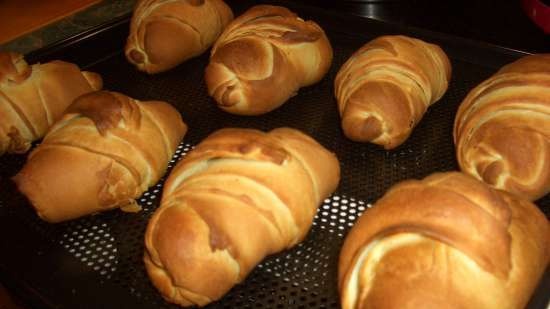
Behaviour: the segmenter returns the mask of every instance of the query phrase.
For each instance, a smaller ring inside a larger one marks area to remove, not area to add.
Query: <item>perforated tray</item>
[[[207,54],[192,60],[167,73],[151,76],[136,71],[125,59],[121,52],[128,30],[128,17],[28,56],[29,62],[63,59],[77,63],[82,67],[102,74],[106,89],[118,91],[142,100],[157,99],[168,101],[179,109],[190,129],[170,164],[172,166],[200,141],[214,130],[224,127],[251,127],[266,130],[283,126],[295,127],[302,130],[336,153],[341,163],[342,180],[337,191],[321,205],[307,239],[295,248],[267,258],[244,282],[233,289],[219,302],[212,304],[208,308],[339,308],[336,280],[338,254],[345,235],[357,218],[391,186],[400,180],[423,177],[437,171],[457,170],[452,139],[452,125],[456,109],[469,90],[496,71],[498,67],[519,57],[520,53],[480,43],[471,42],[417,29],[403,28],[359,17],[340,14],[285,1],[269,1],[287,6],[305,18],[317,21],[326,30],[334,49],[334,61],[328,75],[319,84],[300,90],[299,94],[274,112],[258,117],[240,117],[221,112],[207,95],[202,75],[208,60]],[[128,214],[117,210],[56,225],[41,222],[9,179],[23,166],[25,155],[8,155],[0,158],[0,278],[33,306],[40,308],[177,308],[163,300],[148,280],[142,261],[144,231],[149,218],[159,204],[163,181],[154,186],[137,201],[144,209],[138,214]],[[386,151],[374,145],[355,143],[346,139],[341,132],[332,83],[337,70],[354,51],[367,41],[383,34],[406,34],[440,44],[452,59],[453,75],[449,90],[441,101],[430,108],[407,142],[395,150]],[[548,273],[528,308],[545,309],[549,296]],[[253,1],[228,1],[237,14],[252,5]],[[550,213],[550,196],[536,202],[548,217]]]

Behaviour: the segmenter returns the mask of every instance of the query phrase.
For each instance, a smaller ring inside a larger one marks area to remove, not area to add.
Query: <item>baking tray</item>
[[[255,117],[237,116],[221,112],[207,94],[202,74],[209,58],[207,54],[187,62],[168,72],[153,76],[138,72],[125,59],[121,51],[128,33],[128,16],[26,56],[29,62],[59,59],[75,62],[83,68],[100,73],[103,77],[106,89],[118,91],[142,100],[157,99],[168,101],[179,109],[190,129],[169,166],[174,164],[208,134],[223,127],[251,127],[265,130],[285,126],[301,129],[337,154],[341,162],[342,180],[336,192],[321,205],[310,233],[303,243],[290,250],[269,257],[251,273],[245,281],[234,288],[220,301],[212,304],[207,308],[339,308],[336,280],[338,254],[345,235],[359,215],[366,210],[391,186],[400,180],[424,177],[434,172],[457,170],[452,139],[452,126],[456,109],[469,90],[496,71],[499,67],[524,55],[520,52],[414,28],[407,28],[288,1],[228,1],[237,15],[255,3],[262,2],[287,6],[304,18],[315,20],[324,28],[334,47],[334,60],[330,71],[320,83],[303,89],[280,108],[266,115]],[[41,308],[178,308],[165,302],[149,282],[142,262],[144,229],[151,215],[158,206],[162,189],[163,179],[137,200],[144,210],[133,215],[116,210],[64,223],[53,225],[42,222],[9,179],[24,165],[26,155],[7,155],[0,158],[0,279],[30,307]],[[450,88],[442,99],[430,108],[407,142],[394,150],[388,152],[375,145],[350,142],[341,131],[332,85],[335,74],[344,61],[365,42],[383,34],[405,34],[440,44],[452,60],[453,72]],[[548,304],[550,285],[548,270],[527,308],[542,309]],[[550,216],[550,196],[536,202],[546,215]]]

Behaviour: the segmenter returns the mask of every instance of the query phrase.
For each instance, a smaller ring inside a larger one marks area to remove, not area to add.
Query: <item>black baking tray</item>
[[[266,130],[287,125],[302,130],[336,153],[341,162],[342,180],[337,191],[320,206],[311,231],[303,243],[292,249],[269,257],[251,273],[245,281],[234,288],[221,300],[207,308],[339,308],[336,280],[339,249],[347,232],[360,214],[365,211],[391,186],[400,180],[424,177],[434,172],[457,170],[452,136],[452,126],[456,109],[469,90],[496,71],[501,66],[525,55],[521,52],[424,30],[398,26],[289,1],[227,1],[237,15],[257,2],[287,6],[304,18],[314,20],[324,28],[334,48],[334,60],[330,71],[320,83],[303,89],[280,108],[266,115],[254,117],[235,116],[222,112],[208,96],[203,78],[204,69],[208,61],[208,54],[189,61],[166,73],[150,76],[137,71],[125,60],[122,50],[128,31],[129,15],[29,55],[26,60],[33,62],[60,59],[76,63],[83,68],[100,73],[106,89],[121,92],[141,100],[165,100],[178,108],[190,129],[169,166],[174,165],[182,156],[211,132],[224,127],[250,127]],[[55,225],[42,222],[10,180],[24,164],[26,155],[4,155],[0,160],[0,280],[31,308],[178,308],[163,300],[149,282],[142,261],[144,231],[148,220],[159,204],[163,179],[137,200],[144,208],[140,213],[130,214],[116,210]],[[451,58],[453,70],[450,88],[442,99],[430,108],[407,142],[391,152],[374,145],[348,141],[341,132],[332,83],[337,70],[352,53],[367,41],[384,34],[405,34],[439,44]],[[548,270],[527,308],[544,309],[549,302],[550,276]],[[548,218],[550,214],[550,196],[536,202]]]

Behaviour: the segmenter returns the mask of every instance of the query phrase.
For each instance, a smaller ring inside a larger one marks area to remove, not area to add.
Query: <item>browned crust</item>
[[[230,8],[221,0],[196,0],[190,1],[142,0],[137,3],[131,20],[130,31],[125,49],[125,53],[129,62],[135,65],[137,69],[152,74],[169,70],[187,60],[203,53],[211,46],[221,33],[224,28],[233,18],[233,14]]]
[[[339,269],[339,287],[342,298],[348,301],[344,309],[369,306],[391,308],[424,308],[439,302],[437,295],[443,294],[448,303],[441,308],[523,308],[550,260],[550,226],[546,218],[534,204],[517,199],[504,192],[495,190],[467,175],[456,172],[434,174],[420,181],[412,180],[402,182],[394,186],[365,213],[361,216],[347,236],[340,254]],[[353,307],[345,294],[349,293],[347,284],[360,252],[369,245],[385,246],[384,241],[392,235],[414,234],[424,236],[426,240],[386,250],[380,258],[371,260],[374,273],[369,282],[360,281],[362,287],[373,284],[371,290],[359,290]]]
[[[428,107],[440,99],[446,91],[451,77],[451,65],[449,59],[439,46],[404,36],[381,36],[367,43],[354,53],[341,67],[334,82],[335,95],[342,120],[342,127],[345,135],[355,141],[376,143],[387,149],[392,149],[402,144],[410,135],[415,126],[419,123]]]
[[[297,93],[301,87],[308,86],[318,82],[325,76],[332,62],[332,48],[324,32],[315,22],[302,20],[294,13],[283,7],[267,5],[257,5],[248,10],[229,24],[212,48],[210,62],[206,70],[205,78],[209,93],[223,110],[231,113],[243,115],[257,115],[266,113],[276,109]]]
[[[335,156],[309,137],[294,129],[282,128],[266,133],[257,130],[229,128],[214,132],[178,163],[165,184],[161,206],[155,213],[148,225],[145,237],[146,248],[145,257],[146,268],[153,283],[166,300],[185,306],[194,305],[203,306],[222,297],[228,290],[247,276],[250,272],[266,255],[279,252],[294,245],[305,237],[310,227],[317,208],[326,196],[335,190],[340,177],[338,163]]]
[[[119,93],[100,91],[79,97],[61,120],[53,126],[40,145],[33,150],[22,170],[13,178],[19,189],[29,200],[43,219],[50,222],[58,222],[67,220],[129,204],[162,177],[177,146],[187,129],[178,112],[168,104],[163,102],[140,102]]]
[[[61,61],[53,61],[41,64],[28,65],[21,54],[6,52],[0,52],[0,119],[0,155],[6,152],[24,153],[28,150],[32,142],[43,137],[52,124],[62,116],[66,108],[78,96],[101,88],[102,80],[100,75],[92,72],[83,72],[74,64]]]
[[[454,139],[456,147],[457,160],[462,170],[496,187],[531,200],[536,200],[550,192],[550,124],[547,119],[550,115],[550,54],[540,54],[525,57],[505,66],[494,75],[471,90],[461,104],[456,114],[454,126]]]

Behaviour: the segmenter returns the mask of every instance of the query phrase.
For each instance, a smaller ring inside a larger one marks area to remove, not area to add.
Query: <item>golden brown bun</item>
[[[525,57],[505,66],[493,76],[483,82],[471,91],[460,105],[455,119],[454,130],[454,138],[458,162],[462,170],[495,187],[515,194],[530,200],[535,200],[550,192],[550,54],[540,54]]]
[[[115,92],[100,91],[84,95],[76,99],[62,119],[55,124],[38,147],[32,151],[24,167],[13,179],[21,192],[27,196],[41,218],[49,222],[59,222],[110,209],[130,205],[146,190],[160,179],[164,174],[171,158],[187,129],[177,110],[167,103],[157,101],[141,102]]]
[[[11,153],[25,153],[31,146],[31,142],[42,138],[53,123],[61,117],[64,111],[77,96],[102,88],[102,79],[98,74],[89,72],[81,71],[76,65],[61,61],[54,61],[43,64],[28,65],[21,54],[5,52],[0,52],[0,155],[6,152]]]
[[[383,36],[370,41],[353,54],[339,70],[334,83],[344,134],[351,140],[381,145],[386,149],[392,149],[403,143],[410,135],[415,126],[419,123],[428,107],[441,98],[447,89],[451,75],[451,64],[443,50],[436,45],[427,43],[420,40],[403,36]]]
[[[432,309],[521,309],[526,305],[550,260],[550,225],[543,213],[531,202],[518,199],[512,195],[492,188],[468,175],[456,172],[434,174],[420,181],[413,180],[405,181],[394,186],[370,209],[363,214],[346,237],[340,256],[339,267],[339,288],[341,297],[342,309],[360,308],[409,309],[425,308]]]
[[[203,306],[220,298],[237,283],[241,282],[260,261],[268,255],[291,247],[303,240],[309,230],[318,206],[338,185],[340,174],[337,158],[313,139],[294,129],[280,128],[267,133],[250,129],[223,129],[215,132],[203,141],[176,166],[165,184],[161,205],[150,220],[145,237],[146,250],[144,260],[150,278],[166,300],[184,306],[198,305]]]
[[[140,70],[151,74],[166,71],[191,58],[198,56],[207,50],[219,36],[224,28],[233,18],[233,14],[230,8],[221,0],[140,0],[135,7],[130,27],[130,32],[125,49],[126,58]]]
[[[330,67],[332,60],[332,48],[323,30],[314,21],[304,21],[286,8],[267,5],[259,5],[253,7],[229,24],[212,48],[210,62],[206,69],[205,79],[209,94],[216,100],[219,107],[230,113],[245,115],[256,115],[266,113],[280,106],[298,92],[299,88],[311,85],[321,80]]]

